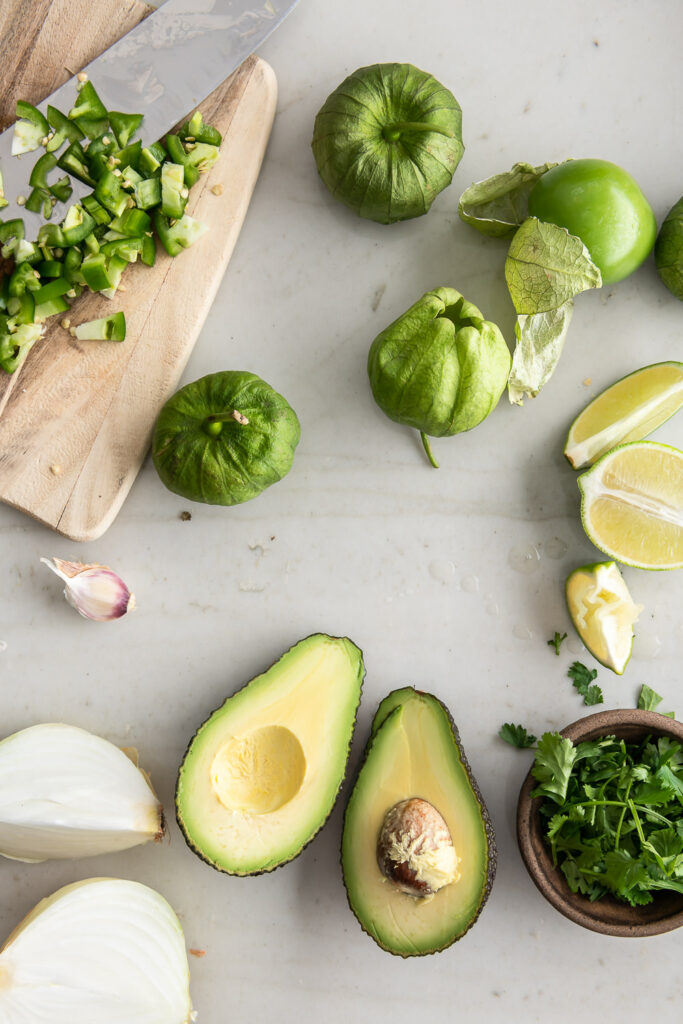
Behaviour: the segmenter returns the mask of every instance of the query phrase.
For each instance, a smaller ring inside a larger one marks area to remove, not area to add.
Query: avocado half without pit
[[[491,820],[466,758],[457,729],[446,707],[435,697],[408,687],[391,692],[381,703],[374,718],[364,760],[346,808],[342,845],[342,869],[350,906],[363,929],[386,951],[405,957],[442,951],[463,936],[477,919],[489,895],[496,869],[495,839]]]
[[[344,778],[364,673],[362,653],[349,639],[316,634],[297,643],[271,667],[245,685],[208,718],[193,738],[180,768],[176,792],[177,819],[190,848],[214,868],[234,875],[250,875],[269,871],[293,859],[323,826],[331,811]]]

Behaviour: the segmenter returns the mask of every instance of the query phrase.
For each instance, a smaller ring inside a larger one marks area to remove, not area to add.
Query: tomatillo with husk
[[[441,287],[427,293],[375,338],[369,351],[368,371],[373,398],[390,419],[419,430],[425,451],[432,465],[438,469],[428,438],[448,436],[472,429],[484,420],[497,404],[506,385],[511,366],[511,356],[500,329],[493,323],[485,320],[480,310],[453,288]]]
[[[255,374],[244,371],[223,371],[207,375],[184,386],[166,402],[158,418],[153,435],[152,452],[154,465],[162,481],[169,490],[191,500],[210,504],[233,505],[250,500],[289,473],[300,436],[300,426],[296,414],[284,397]]]
[[[449,184],[464,152],[461,109],[454,95],[431,75],[408,63],[384,63],[361,68],[349,76],[331,93],[316,116],[312,144],[316,165],[323,181],[333,195],[363,217],[386,224],[426,214],[437,195]]]

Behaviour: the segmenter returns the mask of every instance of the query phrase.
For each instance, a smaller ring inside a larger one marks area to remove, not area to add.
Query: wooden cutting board
[[[86,293],[74,301],[69,316],[73,325],[123,309],[128,333],[124,343],[78,342],[53,319],[19,371],[10,376],[0,370],[0,500],[21,510],[75,541],[97,539],[113,521],[146,455],[158,410],[176,387],[212,303],[241,228],[262,161],[274,117],[277,91],[274,73],[264,61],[250,56],[200,107],[206,119],[224,134],[219,161],[191,190],[187,211],[211,228],[192,248],[171,259],[160,248],[154,268],[134,264],[124,273],[124,287],[112,300]],[[37,103],[150,13],[147,5],[131,0],[4,0],[0,6],[0,128],[12,122],[17,97]],[[181,120],[191,111],[177,111]]]

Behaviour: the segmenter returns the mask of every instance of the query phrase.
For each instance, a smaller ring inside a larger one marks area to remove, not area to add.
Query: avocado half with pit
[[[235,875],[250,875],[270,871],[296,857],[324,824],[330,814],[344,778],[364,673],[362,653],[350,640],[317,633],[297,643],[266,671],[250,681],[209,717],[192,739],[179,771],[176,793],[176,817],[190,848],[214,868]]]
[[[429,954],[445,949],[464,935],[477,919],[491,890],[496,868],[496,848],[492,823],[465,755],[457,729],[446,707],[435,697],[408,687],[391,692],[381,703],[374,718],[364,760],[346,808],[342,844],[342,870],[351,909],[364,930],[386,951],[404,957]]]

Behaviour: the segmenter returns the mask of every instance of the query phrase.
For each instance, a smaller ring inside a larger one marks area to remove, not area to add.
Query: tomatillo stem
[[[238,410],[234,409],[229,412],[210,415],[203,421],[202,426],[205,432],[211,436],[217,436],[221,433],[223,423],[233,420],[242,425],[247,425],[249,422],[248,418]]]
[[[434,456],[432,452],[430,443],[428,437],[422,430],[420,434],[423,446],[428,458],[430,462],[433,467],[438,469],[439,465]]]
[[[443,135],[449,138],[455,138],[454,134],[452,130],[443,128],[437,125],[426,122],[396,122],[392,124],[384,126],[382,130],[382,134],[385,140],[391,142],[395,142],[399,140],[403,132],[435,132]]]

